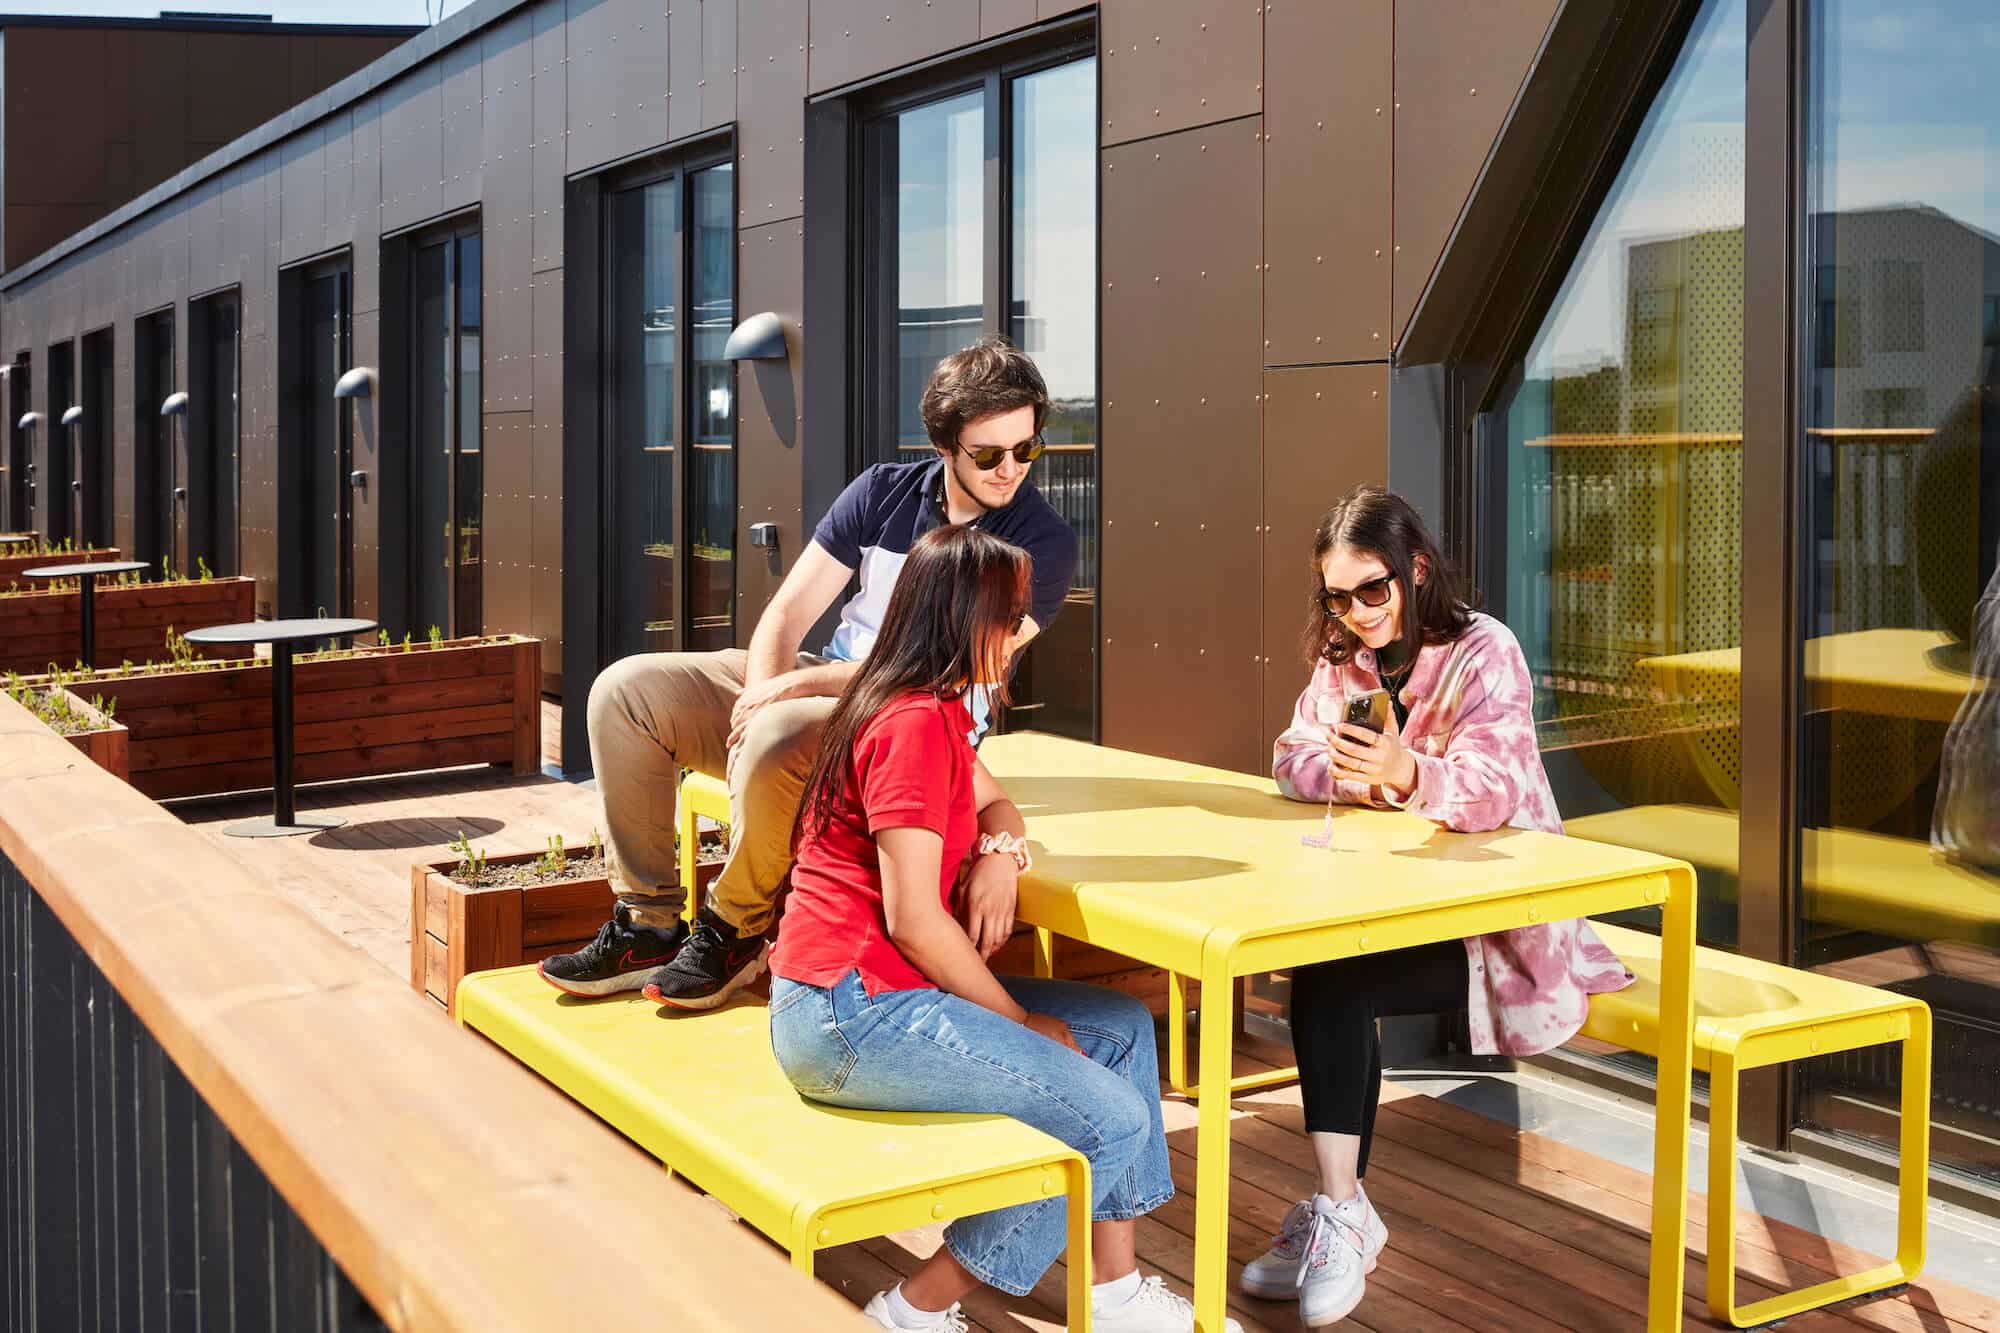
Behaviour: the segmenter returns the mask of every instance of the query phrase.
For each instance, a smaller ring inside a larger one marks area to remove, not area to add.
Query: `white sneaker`
[[[1146,1277],[1137,1293],[1124,1303],[1107,1310],[1092,1309],[1091,1326],[1098,1333],[1194,1333],[1194,1310],[1191,1302],[1167,1288],[1159,1276]],[[1237,1320],[1225,1317],[1226,1333],[1244,1333]]]
[[[921,1326],[898,1324],[890,1312],[888,1301],[889,1291],[882,1291],[873,1296],[863,1309],[863,1313],[882,1328],[910,1333],[968,1333],[969,1325],[958,1304],[954,1303],[944,1311],[941,1323]]]
[[[1244,1267],[1238,1283],[1247,1294],[1270,1300],[1289,1300],[1298,1297],[1300,1267],[1314,1214],[1312,1199],[1298,1201],[1286,1215],[1270,1249]],[[1357,1198],[1332,1205],[1340,1221],[1357,1230],[1362,1241],[1363,1274],[1374,1272],[1388,1236],[1387,1227],[1368,1199],[1364,1187],[1357,1185]]]
[[[1338,1214],[1339,1206],[1320,1194],[1313,1200],[1313,1217],[1297,1282],[1302,1322],[1308,1327],[1319,1327],[1339,1321],[1353,1310],[1365,1292],[1362,1232]]]

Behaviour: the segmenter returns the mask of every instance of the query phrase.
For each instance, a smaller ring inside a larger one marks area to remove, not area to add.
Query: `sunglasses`
[[[1045,441],[1038,434],[1013,446],[989,446],[970,448],[960,445],[958,449],[971,459],[979,471],[992,471],[998,467],[1004,455],[1011,453],[1018,465],[1026,466],[1037,460],[1046,449]]]
[[[1318,594],[1318,601],[1328,615],[1337,618],[1345,616],[1356,602],[1368,607],[1380,607],[1390,600],[1394,583],[1394,575],[1386,575],[1362,583],[1353,590],[1327,589]]]

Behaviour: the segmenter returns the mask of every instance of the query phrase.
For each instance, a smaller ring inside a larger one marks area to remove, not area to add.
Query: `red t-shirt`
[[[978,834],[973,788],[974,753],[967,739],[973,721],[962,703],[915,690],[888,703],[861,728],[855,739],[841,808],[817,834],[802,830],[791,877],[792,887],[769,964],[774,975],[796,982],[827,987],[857,969],[867,993],[935,987],[888,938],[879,855],[874,835],[888,828],[915,827],[932,830],[943,837],[939,894],[948,910],[958,874]]]

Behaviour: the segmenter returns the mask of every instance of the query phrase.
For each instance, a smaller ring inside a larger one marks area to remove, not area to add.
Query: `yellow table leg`
[[[1900,1118],[1898,1246],[1896,1265],[1901,1271],[1900,1282],[1915,1279],[1925,1264],[1927,1244],[1927,1202],[1932,1063],[1932,1015],[1928,1005],[1917,1005],[1909,1015],[1910,1029],[1904,1040]]]
[[[1174,1091],[1184,1096],[1191,1096],[1187,1067],[1187,1024],[1188,1018],[1184,978],[1179,973],[1168,971],[1167,1017],[1168,1041],[1168,1084]]]
[[[1727,1321],[1735,1307],[1735,1160],[1739,1133],[1738,1100],[1740,1074],[1733,1053],[1719,1049],[1711,1052],[1710,1079],[1708,1232],[1707,1239],[1707,1298],[1710,1311]]]
[[[1088,1163],[1076,1160],[1067,1165],[1067,1282],[1066,1286],[1067,1326],[1069,1333],[1088,1333],[1090,1326],[1090,1290],[1092,1283],[1091,1232],[1092,1197]]]
[[[1663,914],[1661,995],[1658,1039],[1653,1200],[1649,1272],[1648,1329],[1656,1333],[1681,1327],[1685,1257],[1689,1124],[1693,1055],[1692,985],[1695,954],[1695,880],[1691,870],[1679,866],[1669,873]]]
[[[1230,1084],[1234,1035],[1233,994],[1226,950],[1211,946],[1204,963],[1198,1059],[1203,1086],[1198,1113],[1194,1302],[1196,1333],[1223,1333],[1225,1328],[1230,1152]]]
[[[1052,931],[1044,927],[1034,927],[1034,973],[1038,978],[1050,979],[1054,977],[1054,937]]]

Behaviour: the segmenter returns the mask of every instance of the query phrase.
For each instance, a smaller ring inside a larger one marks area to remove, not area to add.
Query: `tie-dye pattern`
[[[1561,834],[1562,825],[1537,746],[1533,722],[1531,678],[1518,642],[1504,623],[1476,614],[1467,633],[1453,644],[1424,647],[1401,695],[1410,713],[1401,735],[1417,766],[1417,786],[1404,807],[1455,831],[1480,832],[1507,826]],[[1465,940],[1471,981],[1468,1003],[1473,1050],[1483,1054],[1531,1055],[1562,1045],[1583,1025],[1590,994],[1623,989],[1633,976],[1582,919],[1537,925]],[[1377,788],[1330,778],[1322,700],[1330,718],[1346,695],[1378,688],[1373,654],[1365,649],[1343,667],[1320,662],[1296,705],[1291,723],[1275,743],[1273,774],[1282,793],[1293,800],[1383,807],[1396,805]]]

